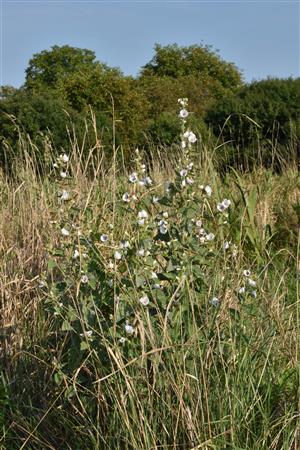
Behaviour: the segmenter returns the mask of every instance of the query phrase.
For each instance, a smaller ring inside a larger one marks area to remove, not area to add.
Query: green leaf
[[[48,270],[52,270],[53,268],[57,267],[57,263],[56,262],[54,259],[49,259],[47,264],[48,266]]]
[[[89,349],[89,345],[86,341],[82,341],[80,344],[80,349],[81,351],[85,351],[85,350]]]
[[[166,268],[166,272],[171,272],[175,270],[175,266],[173,264],[172,260],[169,260]]]
[[[63,331],[69,331],[73,330],[72,326],[71,325],[68,321],[63,321],[61,329]]]
[[[144,277],[140,275],[135,275],[135,283],[137,287],[139,287],[143,286],[146,280],[145,277]]]

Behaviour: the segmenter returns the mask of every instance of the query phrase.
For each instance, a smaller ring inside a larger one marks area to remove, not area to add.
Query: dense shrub
[[[2,98],[0,102],[0,121],[1,125],[0,138],[0,165],[9,171],[12,162],[17,156],[21,157],[24,152],[24,145],[21,151],[20,145],[20,141],[28,142],[28,136],[31,143],[31,146],[26,145],[26,151],[29,155],[33,156],[38,166],[42,167],[50,157],[49,152],[58,154],[63,149],[68,151],[70,145],[70,141],[67,130],[75,127],[79,135],[83,135],[85,129],[84,116],[80,114],[68,105],[57,95],[53,89],[40,89],[28,91],[24,88],[19,89],[5,88],[2,94]],[[45,144],[48,148],[45,152]]]
[[[208,112],[205,119],[206,123],[212,127],[216,135],[222,134],[224,141],[231,141],[235,148],[245,149],[251,147],[254,143],[258,152],[257,140],[263,145],[272,143],[269,147],[269,151],[266,151],[264,157],[268,161],[271,157],[270,153],[275,146],[286,146],[285,154],[283,156],[288,159],[290,149],[286,147],[289,142],[294,139],[299,146],[300,136],[299,128],[300,120],[300,78],[294,79],[291,78],[285,79],[270,78],[262,81],[256,81],[248,85],[242,87],[234,94],[217,102]]]

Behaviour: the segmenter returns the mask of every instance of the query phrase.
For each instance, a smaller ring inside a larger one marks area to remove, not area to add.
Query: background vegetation
[[[151,155],[151,146],[178,144],[179,129],[176,106],[178,97],[189,97],[190,109],[193,113],[192,124],[205,141],[211,133],[222,143],[222,157],[226,165],[248,168],[259,158],[261,163],[267,167],[274,163],[274,145],[284,161],[294,160],[299,152],[299,117],[300,79],[271,79],[245,84],[241,73],[235,65],[222,60],[216,51],[210,46],[198,46],[180,47],[176,45],[161,46],[157,44],[153,58],[142,68],[137,78],[124,76],[120,70],[97,61],[93,51],[65,46],[54,46],[33,56],[27,67],[25,83],[21,88],[2,87],[0,104],[1,142],[0,160],[2,165],[10,165],[10,155],[17,154],[19,134],[28,135],[33,143],[42,149],[44,138],[49,139],[56,154],[69,150],[69,136],[74,125],[79,145],[87,155],[90,141],[86,140],[86,124],[91,121],[91,108],[93,112],[98,133],[99,144],[110,154],[113,137],[117,145],[121,145],[126,163],[130,160],[130,151],[138,145]]]
[[[23,88],[4,87],[1,96],[0,252],[0,447],[7,450],[23,449],[216,449],[299,450],[300,370],[299,358],[300,190],[297,150],[299,146],[299,80],[266,80],[245,85],[237,68],[221,60],[210,47],[179,47],[175,45],[155,48],[155,55],[135,80],[96,61],[93,51],[56,46],[31,58]],[[190,97],[188,118],[179,117],[178,97]]]

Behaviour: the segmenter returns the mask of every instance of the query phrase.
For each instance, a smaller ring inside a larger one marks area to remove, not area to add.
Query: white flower
[[[257,294],[256,290],[253,290],[251,293],[251,294],[253,297],[254,298],[258,297],[257,296]]]
[[[224,203],[218,203],[217,206],[218,211],[221,212],[225,211],[226,208],[225,207],[223,204]]]
[[[128,240],[122,240],[119,247],[121,248],[119,249],[125,249],[130,247],[130,244]]]
[[[168,180],[165,184],[165,191],[166,193],[170,193],[171,191],[171,189],[172,183],[169,181]]]
[[[188,137],[188,141],[191,143],[195,143],[197,140],[196,136],[194,136],[196,135],[192,132],[191,131]]]
[[[202,220],[197,220],[195,224],[197,228],[198,227],[201,228],[202,226]]]
[[[124,344],[126,342],[126,338],[125,337],[121,337],[119,340],[120,345],[121,344]]]
[[[230,244],[228,241],[225,241],[223,245],[223,249],[226,250],[229,248]]]
[[[219,301],[218,297],[214,297],[208,302],[215,307],[219,306]]]
[[[137,254],[137,256],[144,257],[145,255],[145,251],[142,247],[141,249],[138,249]]]
[[[134,332],[134,326],[133,328],[130,324],[126,323],[125,328],[125,332],[130,335],[132,335]]]
[[[67,177],[67,173],[63,171],[61,171],[60,174],[61,178],[66,178]]]
[[[218,203],[217,207],[218,211],[223,212],[230,206],[231,202],[229,199],[225,199],[220,203]]]
[[[164,235],[165,234],[167,233],[168,229],[167,227],[168,223],[166,221],[162,220],[160,222],[159,220],[158,226],[159,224],[159,229],[160,233]]]
[[[151,272],[151,279],[157,279],[158,277],[156,273],[155,272]]]
[[[186,140],[187,139],[190,144],[193,143],[195,143],[197,140],[196,136],[192,131],[188,130],[183,134],[183,136]]]
[[[73,258],[76,259],[80,256],[80,252],[76,249],[74,251]]]
[[[212,233],[210,233],[206,235],[206,240],[208,241],[212,241],[215,237],[216,236]]]
[[[204,188],[204,190],[209,197],[211,196],[212,192],[212,188],[208,185],[207,184]]]
[[[101,242],[107,242],[108,240],[108,235],[104,234],[103,233],[100,237]]]
[[[66,163],[69,162],[69,158],[67,154],[61,154],[59,158],[62,162]]]
[[[206,232],[204,228],[200,228],[198,231],[198,234],[201,236],[205,236],[206,234]]]
[[[244,270],[243,272],[244,276],[249,277],[251,274],[250,270]]]
[[[188,173],[186,169],[181,169],[179,173],[181,177],[185,177],[187,174]]]
[[[69,192],[65,190],[63,190],[60,198],[65,201],[69,200],[70,196]]]
[[[192,163],[194,162],[192,162],[188,164],[187,168],[188,170],[192,170],[194,164]]]
[[[66,228],[62,228],[61,231],[62,236],[66,237],[69,236],[70,233],[69,232]]]
[[[186,106],[187,106],[188,100],[187,98],[180,98],[179,97],[178,102],[183,108]]]
[[[122,256],[122,253],[118,251],[115,251],[114,256],[116,260],[121,260]]]
[[[148,217],[148,213],[144,210],[138,212],[138,224],[140,225],[144,225],[145,221]]]
[[[40,287],[38,288],[42,288],[41,289],[46,287],[46,283],[45,282],[41,280],[42,281],[40,281],[38,286]]]
[[[53,168],[58,168],[59,167],[57,163],[54,163],[53,166]]]
[[[125,192],[122,197],[122,200],[125,202],[129,203],[130,201],[130,194],[127,192]]]
[[[235,257],[238,255],[238,250],[236,244],[233,244],[233,247],[232,256]]]
[[[184,119],[188,117],[189,114],[187,110],[185,109],[181,109],[179,113],[179,117]]]
[[[138,176],[136,172],[133,172],[133,173],[129,175],[129,181],[132,183],[136,183],[138,180]]]
[[[156,203],[158,203],[159,199],[159,197],[157,196],[153,196],[152,198],[152,202],[155,204]]]
[[[229,199],[224,199],[222,203],[223,203],[223,204],[226,209],[230,206],[231,202]]]
[[[168,212],[163,212],[163,214],[162,214],[164,218],[168,218]]]
[[[244,294],[245,292],[246,291],[244,286],[243,286],[239,289],[238,293],[239,291],[239,294]]]
[[[151,186],[153,183],[152,179],[148,176],[146,177],[144,177],[139,183],[140,185],[147,186]]]
[[[144,306],[147,306],[149,303],[149,299],[147,295],[142,296],[139,300],[140,304]]]
[[[81,282],[85,284],[88,283],[89,279],[87,275],[83,275],[81,278]]]
[[[183,141],[181,143],[181,148],[184,149],[185,149],[187,144],[185,143],[187,142]]]
[[[113,279],[109,279],[111,280],[108,280],[108,286],[112,288],[113,286]]]
[[[140,219],[144,218],[146,219],[148,218],[148,214],[147,211],[143,210],[142,210],[138,212],[138,218]]]
[[[94,331],[91,330],[87,331],[83,333],[80,334],[81,337],[84,337],[91,338],[93,334],[93,332]]]
[[[194,180],[192,178],[188,177],[186,178],[186,182],[188,185],[192,185],[194,182]]]
[[[256,281],[252,279],[249,278],[248,280],[248,284],[253,287],[257,286],[256,285]]]

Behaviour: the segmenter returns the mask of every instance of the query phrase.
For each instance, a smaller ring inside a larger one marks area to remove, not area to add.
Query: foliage
[[[151,168],[143,164],[144,153],[136,151],[129,174],[117,165],[106,164],[102,158],[83,160],[75,140],[71,142],[72,152],[55,157],[43,178],[37,177],[33,160],[16,157],[14,180],[0,179],[0,259],[1,319],[15,329],[3,340],[4,356],[1,362],[5,377],[3,403],[5,407],[4,430],[9,432],[0,437],[2,448],[77,449],[197,448],[203,447],[275,450],[279,448],[296,448],[299,440],[298,420],[299,378],[298,364],[299,344],[299,320],[297,200],[299,196],[298,172],[292,168],[279,177],[262,170],[240,176],[232,171],[221,180],[214,168],[213,147],[199,159],[200,140],[185,112],[181,110],[174,118],[181,130],[177,152],[171,164],[174,147],[164,150],[164,164]],[[182,110],[187,108],[185,99],[180,99]],[[91,141],[90,156],[97,143]]]
[[[203,120],[207,109],[213,105],[216,100],[223,98],[234,91],[242,82],[241,74],[235,66],[222,60],[211,46],[198,46],[180,47],[176,44],[164,46],[155,44],[155,54],[149,63],[142,68],[138,81],[139,87],[145,95],[150,106],[149,114],[150,118],[149,126],[146,131],[155,142],[167,138],[167,143],[174,141],[177,135],[172,123],[172,118],[176,111],[176,104],[178,96],[191,98],[190,107],[194,117],[195,125],[203,127]],[[170,135],[172,128],[174,132]],[[170,120],[166,120],[169,115]]]
[[[220,171],[227,172],[229,165],[251,171],[257,162],[273,168],[282,167],[282,161],[288,162],[299,158],[299,139],[300,131],[299,108],[299,80],[270,79],[244,86],[241,73],[234,64],[223,61],[211,46],[196,45],[185,47],[174,45],[161,46],[156,44],[154,57],[143,67],[137,78],[125,76],[119,69],[110,67],[96,60],[95,54],[90,50],[66,46],[55,46],[34,55],[27,66],[25,85],[19,89],[7,86],[2,87],[0,101],[1,146],[0,155],[0,165],[8,167],[12,156],[19,153],[18,144],[20,133],[26,141],[27,135],[36,147],[39,161],[50,159],[45,154],[46,142],[51,142],[52,152],[56,155],[69,149],[69,136],[75,128],[77,144],[82,150],[83,157],[88,157],[92,137],[87,124],[93,122],[93,132],[98,136],[97,147],[112,157],[114,146],[118,148],[125,164],[129,165],[131,152],[134,147],[144,148],[150,158],[155,146],[178,144],[178,122],[176,118],[176,104],[178,96],[190,98],[190,122],[193,129],[201,132],[202,142],[209,144],[210,128],[214,131],[217,141]]]
[[[103,124],[100,128],[105,128],[106,132],[104,143],[108,146],[112,141],[112,133],[113,126],[115,126],[117,143],[127,146],[137,144],[140,136],[145,127],[145,123],[147,118],[148,108],[147,100],[141,91],[136,89],[136,81],[131,77],[124,77],[119,70],[102,70],[99,66],[97,68],[73,74],[73,76],[63,82],[61,88],[61,92],[68,105],[80,112],[83,112],[87,110],[88,105],[92,107],[99,121]]]
[[[190,76],[197,77],[205,75],[208,78],[212,79],[221,84],[224,88],[233,89],[241,84],[242,80],[240,72],[233,63],[228,63],[222,60],[218,54],[212,48],[212,46],[204,46],[194,45],[187,47],[180,47],[176,44],[164,46],[157,44],[155,46],[155,54],[151,61],[144,66],[141,71],[141,77],[151,76],[177,78],[189,77]]]
[[[14,90],[8,95],[0,101],[0,118],[1,124],[0,141],[1,145],[0,152],[0,164],[7,169],[11,166],[11,162],[20,151],[18,144],[21,135],[26,141],[26,136],[29,136],[35,146],[29,148],[34,152],[30,155],[37,160],[45,162],[49,156],[45,151],[45,142],[50,142],[53,149],[53,153],[58,153],[61,148],[68,149],[69,143],[67,128],[75,124],[78,129],[82,128],[83,121],[75,110],[66,107],[65,103],[57,96],[53,95],[53,91],[44,89],[42,90],[29,91],[24,89]]]
[[[128,149],[137,143],[145,129],[148,111],[147,101],[141,90],[136,88],[136,81],[131,77],[125,77],[119,69],[110,68],[103,64],[96,61],[94,53],[88,50],[75,48],[67,46],[60,47],[54,46],[51,50],[38,53],[29,61],[25,85],[18,91],[7,87],[2,88],[2,98],[0,104],[0,118],[2,125],[2,137],[14,148],[18,138],[18,127],[25,133],[40,147],[41,137],[50,132],[54,148],[67,148],[68,138],[66,130],[71,124],[75,125],[79,139],[83,141],[85,130],[84,123],[90,115],[91,106],[95,114],[96,126],[99,131],[101,146],[110,152],[113,140],[118,145],[122,144]]]
[[[294,79],[275,79],[270,78],[266,80],[252,82],[251,84],[242,87],[234,94],[221,100],[210,108],[206,116],[205,120],[207,124],[211,126],[217,135],[221,133],[224,141],[232,141],[232,144],[240,148],[245,149],[254,143],[257,149],[257,142],[279,144],[286,146],[290,140],[296,140],[299,146],[300,136],[299,130],[300,116],[300,78]],[[271,149],[263,155],[266,165],[272,158]],[[289,159],[289,155],[287,151],[282,156],[287,162]]]
[[[30,59],[29,64],[26,70],[26,76],[25,87],[30,89],[43,87],[47,88],[57,88],[61,81],[82,70],[93,69],[101,64],[95,61],[96,57],[94,52],[90,50],[71,47],[66,45],[60,47],[56,45],[49,50],[45,50],[36,54]]]

